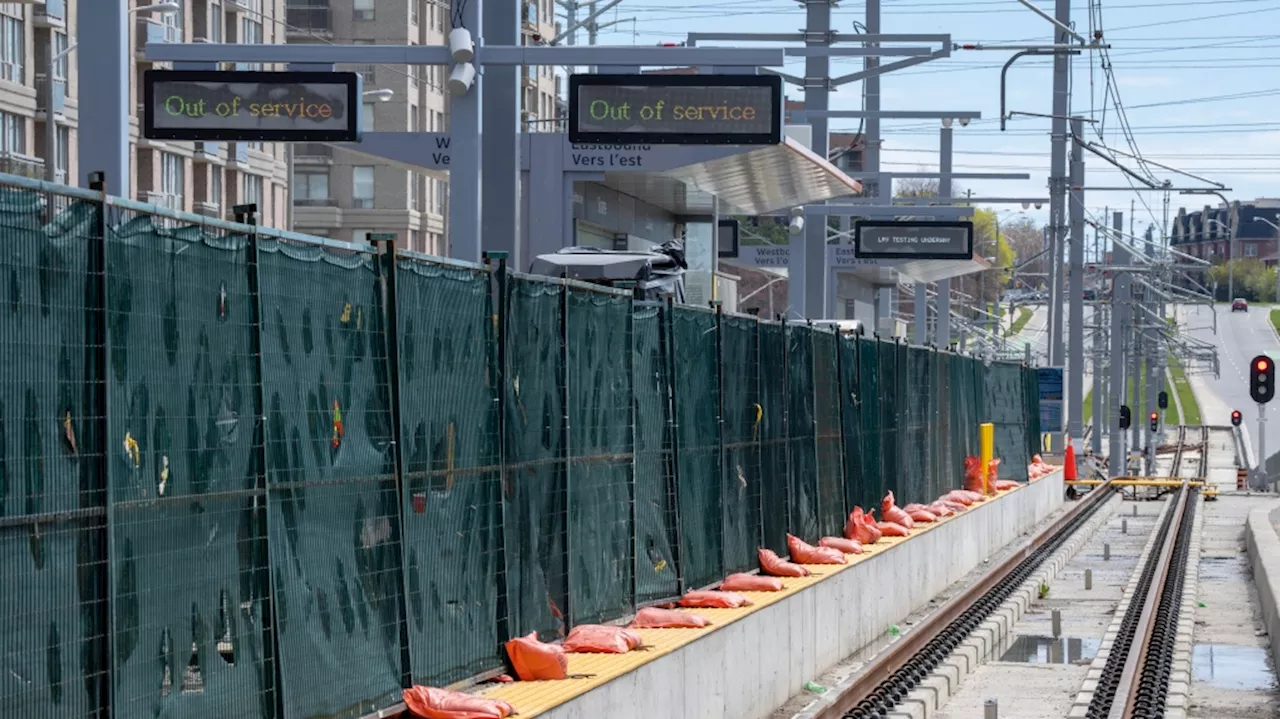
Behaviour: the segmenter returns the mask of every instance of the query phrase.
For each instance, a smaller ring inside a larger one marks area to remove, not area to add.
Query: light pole
[[[286,157],[287,195],[285,224],[287,230],[294,231],[294,206],[295,198],[294,191],[296,186],[294,174],[294,143],[286,143]],[[387,88],[381,88],[373,90],[364,91],[361,97],[374,99],[380,102],[386,102],[391,100],[395,94],[394,90]]]

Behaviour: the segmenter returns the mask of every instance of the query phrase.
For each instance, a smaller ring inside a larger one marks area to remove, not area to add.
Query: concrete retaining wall
[[[541,715],[553,719],[590,719],[606,716],[616,719],[703,719],[707,717],[764,718],[818,676],[886,632],[888,627],[922,606],[1004,546],[1014,541],[1063,505],[1064,487],[1060,472],[976,508],[851,567],[787,599],[767,607]]]
[[[1277,535],[1274,520],[1280,518],[1280,501],[1267,501],[1249,512],[1245,537],[1255,585],[1258,593],[1264,625],[1268,632],[1272,656],[1276,666],[1280,666],[1280,539]]]

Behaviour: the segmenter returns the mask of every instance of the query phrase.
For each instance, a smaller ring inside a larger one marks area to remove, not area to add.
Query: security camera
[[[790,215],[793,217],[802,217],[804,213],[804,208],[801,206],[797,206],[790,209]]]
[[[465,28],[455,28],[449,32],[448,41],[452,58],[455,63],[467,63],[471,61],[474,55],[474,44],[470,32]]]
[[[803,216],[794,216],[790,219],[788,230],[790,235],[799,235],[804,229],[804,220]]]
[[[970,118],[966,117],[961,117],[963,118],[959,118],[959,122],[962,127],[967,127],[970,122]]]
[[[1026,210],[1030,208],[1030,203],[1028,202],[1024,202],[1022,203],[1021,203],[1023,210]]]
[[[451,72],[448,84],[451,94],[455,96],[460,96],[465,95],[474,82],[476,74],[475,66],[468,63],[456,64]]]
[[[1038,203],[1034,203],[1034,208],[1039,211],[1042,207],[1042,203],[1036,202]]]

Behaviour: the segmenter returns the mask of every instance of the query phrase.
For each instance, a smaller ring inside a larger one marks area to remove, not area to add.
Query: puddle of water
[[[1092,660],[1099,648],[1101,640],[1096,638],[1053,637],[1040,635],[1019,635],[999,659],[1005,662],[1063,664],[1073,664]]]
[[[1269,663],[1269,653],[1266,648],[1228,645],[1196,644],[1193,649],[1193,680],[1204,682],[1216,688],[1245,691],[1275,689],[1276,679]]]

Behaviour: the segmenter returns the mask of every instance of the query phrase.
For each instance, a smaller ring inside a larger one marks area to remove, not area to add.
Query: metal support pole
[[[998,719],[999,715],[998,708],[998,701],[994,698],[989,698],[984,701],[984,719]]]
[[[804,262],[801,276],[793,278],[803,284],[804,304],[804,316],[811,318],[825,318],[832,315],[826,305],[827,298],[826,285],[828,279],[826,246],[827,224],[825,217],[816,217],[806,222],[803,232],[803,246]],[[824,112],[829,109],[829,96],[830,58],[825,54],[815,54],[805,58],[805,74],[804,101],[806,111],[819,111],[809,118],[812,140],[811,150],[822,159],[828,156],[828,137],[829,121]],[[805,34],[807,47],[829,47],[831,43],[831,3],[827,0],[805,0],[806,18]]]
[[[481,144],[482,101],[484,77],[492,67],[476,73],[471,87],[461,96],[451,95],[449,99],[451,150],[449,186],[449,256],[472,262],[481,262],[481,229],[482,195],[481,170],[483,159]],[[477,47],[482,47],[484,0],[453,0],[451,17],[455,18],[455,25],[466,28],[470,33]],[[505,208],[491,208],[496,213],[515,213],[514,205]]]
[[[939,158],[939,180],[938,191],[939,197],[952,197],[953,145],[953,131],[949,121],[945,121],[940,131]],[[950,295],[951,283],[948,278],[937,282],[937,298],[936,302],[937,312],[937,348],[948,349],[951,341],[951,316]]]
[[[880,65],[880,58],[876,56],[867,56],[864,61],[864,70],[870,74],[863,82],[863,103],[866,114],[863,137],[865,146],[864,153],[864,169],[878,178],[864,184],[864,195],[873,198],[892,196],[892,182],[882,189],[878,175],[881,170],[880,154],[881,136],[881,118],[879,114],[881,107],[881,81],[879,73],[874,72]],[[865,30],[867,34],[875,35],[881,33],[881,0],[866,0],[865,9]],[[879,47],[879,43],[867,43],[868,48]]]
[[[1084,175],[1083,147],[1077,142],[1071,142],[1070,189],[1068,213],[1070,222],[1069,271],[1069,349],[1067,395],[1068,434],[1077,453],[1083,450],[1084,320],[1083,316],[1084,302]],[[1071,128],[1073,136],[1080,136],[1084,130],[1082,118],[1071,118]]]
[[[56,43],[49,41],[47,45],[44,61],[45,69],[45,82],[42,94],[43,103],[46,111],[44,147],[45,170],[44,174],[45,180],[51,183],[57,182],[58,151],[57,146],[58,127],[56,117],[54,100],[55,86],[54,80],[56,59]]]
[[[1103,309],[1101,305],[1095,310],[1093,340],[1093,382],[1094,390],[1092,396],[1092,421],[1093,431],[1091,435],[1091,449],[1094,455],[1100,455],[1102,450],[1102,436],[1109,426],[1104,420],[1104,407],[1111,407],[1104,403],[1107,384],[1103,379],[1103,329],[1106,325]]]
[[[915,319],[913,329],[913,341],[916,345],[923,346],[928,342],[928,316],[927,293],[927,283],[917,282],[914,286],[914,311]]]
[[[519,77],[526,67],[498,65],[484,68],[484,93],[482,115],[482,133],[484,148],[482,155],[482,206],[488,210],[480,215],[480,245],[484,251],[506,252],[511,266],[518,268],[526,266],[520,247],[520,182],[521,160],[520,123],[521,95]],[[494,0],[483,5],[484,40],[486,45],[519,46],[521,41],[521,19],[520,4],[509,0]],[[529,67],[540,72],[541,67]],[[536,128],[545,131],[551,128]]]
[[[1267,475],[1266,467],[1267,463],[1265,436],[1265,425],[1266,421],[1265,404],[1258,403],[1258,451],[1257,458],[1259,470],[1265,480],[1271,479]],[[1274,493],[1276,489],[1273,481],[1271,489]]]
[[[1111,313],[1111,334],[1110,357],[1111,367],[1109,419],[1109,477],[1123,476],[1126,469],[1125,432],[1119,428],[1120,417],[1119,406],[1126,404],[1125,379],[1125,339],[1128,329],[1125,316],[1130,294],[1131,279],[1128,273],[1117,273],[1112,282]],[[1113,261],[1123,267],[1129,263],[1128,251],[1117,242],[1113,247]],[[1117,212],[1113,217],[1113,226],[1118,231],[1122,225],[1122,214]]]
[[[1062,260],[1063,240],[1065,236],[1065,209],[1067,186],[1067,118],[1070,112],[1070,91],[1071,55],[1065,52],[1054,55],[1054,65],[1051,134],[1050,217],[1050,233],[1053,239],[1052,247],[1051,266],[1060,264]],[[1055,281],[1050,290],[1051,320],[1049,343],[1050,365],[1061,366],[1063,361],[1062,277],[1059,273],[1054,275]],[[1055,0],[1055,18],[1060,28],[1071,27],[1071,0]],[[1055,44],[1068,45],[1071,41],[1070,32],[1059,28],[1055,34]]]
[[[92,120],[81,123],[78,131],[79,185],[87,188],[91,172],[102,171],[107,186],[118,196],[133,199],[130,167],[129,119],[136,115],[129,103],[130,93],[129,71],[134,61],[133,52],[128,46],[128,2],[79,2],[76,27],[80,108],[92,108]]]

